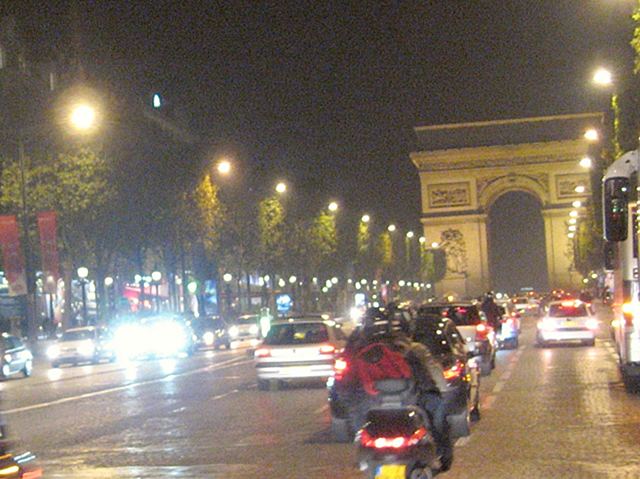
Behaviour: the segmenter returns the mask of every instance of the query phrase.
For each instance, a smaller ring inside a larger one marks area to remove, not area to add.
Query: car
[[[543,347],[552,342],[560,343],[576,341],[589,346],[594,346],[599,323],[591,304],[576,300],[565,300],[550,302],[537,324],[536,344]]]
[[[495,330],[488,322],[486,317],[476,304],[469,302],[463,302],[451,303],[447,302],[439,303],[433,302],[422,305],[419,309],[419,314],[426,315],[438,315],[448,317],[453,321],[465,340],[467,351],[473,356],[478,356],[480,371],[483,376],[489,375],[495,367],[495,360],[498,344]]]
[[[262,343],[254,351],[258,388],[262,390],[271,389],[277,389],[282,381],[303,380],[320,380],[325,381],[333,374],[334,360],[344,347],[347,340],[341,326],[334,321],[329,320],[296,318],[292,319],[274,321]]]
[[[192,326],[196,337],[196,344],[198,348],[210,348],[219,349],[224,346],[227,350],[231,348],[231,341],[228,334],[228,324],[221,318],[217,316],[210,316],[208,317],[202,317],[197,319],[192,322]]]
[[[5,332],[0,336],[1,360],[0,374],[3,380],[17,374],[21,374],[25,377],[31,377],[33,365],[33,356],[31,352],[20,339]]]
[[[51,362],[51,366],[55,368],[65,363],[74,365],[85,362],[97,363],[102,360],[114,361],[116,356],[111,334],[107,329],[93,326],[87,326],[67,329],[56,343],[48,348],[47,355]]]
[[[257,342],[261,337],[260,320],[260,316],[253,314],[248,315],[242,315],[228,321],[227,322],[227,334],[232,343],[234,342],[249,341]]]
[[[470,432],[470,421],[480,420],[480,372],[475,358],[469,356],[466,350],[464,338],[452,320],[441,315],[425,314],[417,313],[414,340],[425,345],[442,366],[448,385],[448,391],[440,393],[445,404],[447,418],[453,437],[469,436]]]
[[[496,335],[500,349],[501,348],[510,349],[517,349],[519,344],[519,338],[521,327],[520,313],[516,311],[514,307],[511,304],[507,303],[499,307],[501,312],[500,328]]]
[[[514,307],[516,311],[523,315],[531,314],[532,315],[538,314],[540,305],[539,300],[531,295],[521,296],[516,297],[511,300]]]
[[[130,321],[121,325],[116,330],[114,334],[114,346],[118,357],[129,359],[136,359],[166,357],[173,357],[183,355],[192,355],[196,348],[196,336],[189,322],[184,320],[181,316],[172,314],[156,314],[145,318]]]

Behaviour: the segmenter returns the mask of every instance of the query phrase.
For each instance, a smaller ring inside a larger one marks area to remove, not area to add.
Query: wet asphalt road
[[[3,406],[17,449],[29,449],[37,454],[48,478],[308,478],[364,478],[355,468],[353,446],[331,442],[325,389],[320,385],[293,386],[280,391],[266,392],[256,390],[254,369],[244,350],[225,352],[200,352],[195,357],[91,366],[65,367],[55,371],[40,362],[31,378],[2,382]],[[612,348],[603,327],[596,347],[559,346],[542,349],[533,347],[535,319],[524,319],[520,349],[499,352],[497,368],[482,384],[482,419],[475,425],[471,436],[458,442],[453,469],[440,478],[640,478],[640,396],[627,394],[619,380]]]

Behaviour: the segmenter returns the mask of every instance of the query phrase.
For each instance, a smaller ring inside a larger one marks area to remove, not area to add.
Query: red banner
[[[2,247],[4,272],[9,284],[9,294],[12,296],[27,295],[25,268],[24,265],[24,258],[21,250],[17,220],[15,215],[5,215],[0,217],[0,247]]]
[[[57,244],[57,219],[55,210],[54,211],[42,212],[37,213],[37,221],[39,232],[43,270],[45,279],[44,284],[44,289],[46,293],[56,294],[56,287],[59,276],[59,262]]]

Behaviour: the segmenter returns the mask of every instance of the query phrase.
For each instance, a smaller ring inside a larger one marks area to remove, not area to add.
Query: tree
[[[264,199],[259,203],[258,210],[258,219],[259,241],[258,247],[259,257],[258,263],[263,271],[268,273],[272,282],[276,281],[275,274],[281,271],[284,264],[284,245],[285,233],[284,222],[285,218],[284,209],[280,201],[277,197],[271,196]],[[265,284],[264,294],[267,295],[266,282]],[[264,299],[268,302],[268,297]]]
[[[71,313],[70,283],[75,265],[83,264],[96,272],[105,271],[117,247],[118,233],[111,218],[115,215],[115,188],[110,180],[111,170],[107,159],[87,147],[52,156],[48,155],[34,156],[28,159],[25,166],[25,178],[27,205],[26,211],[29,231],[22,234],[29,234],[31,245],[37,245],[35,215],[39,211],[52,210],[57,212],[61,262],[63,267],[67,296],[67,312]],[[0,179],[0,208],[6,212],[16,212],[22,217],[21,190],[21,174],[19,166],[13,162],[4,165]]]

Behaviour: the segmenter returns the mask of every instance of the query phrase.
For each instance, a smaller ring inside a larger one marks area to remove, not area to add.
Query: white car
[[[590,304],[577,300],[566,300],[562,301],[554,301],[548,304],[543,315],[539,320],[537,324],[537,344],[543,346],[551,342],[559,342],[578,341],[590,346],[594,345],[599,323]]]
[[[110,361],[115,361],[115,354],[109,332],[106,329],[89,326],[87,327],[71,328],[65,331],[60,339],[47,350],[47,355],[51,363],[52,367],[59,367],[62,363],[75,364],[86,362],[98,363],[102,359]]]
[[[281,380],[310,379],[325,380],[334,374],[334,360],[343,349],[346,344],[347,338],[339,324],[331,320],[297,318],[273,322],[263,342],[254,352],[256,369],[259,389],[265,390],[271,386],[275,390]]]

